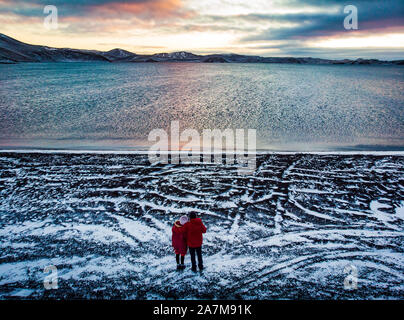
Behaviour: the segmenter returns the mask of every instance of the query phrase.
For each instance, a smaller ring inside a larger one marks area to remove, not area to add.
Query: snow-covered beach
[[[404,299],[404,157],[402,153],[366,154],[258,154],[256,172],[246,176],[237,175],[237,168],[229,165],[208,164],[150,165],[145,154],[129,154],[2,152],[0,156],[0,299],[17,298],[39,299],[50,298],[183,299],[201,298],[244,299],[381,299]],[[175,272],[175,260],[170,241],[172,224],[180,215],[191,210],[199,212],[208,229],[203,247],[206,269],[201,275],[190,272],[189,254],[186,257],[187,270]],[[58,273],[58,290],[45,290],[43,280],[48,275],[43,269],[50,265],[56,266]],[[357,269],[357,289],[344,289],[344,279],[349,275],[343,271],[347,265]]]

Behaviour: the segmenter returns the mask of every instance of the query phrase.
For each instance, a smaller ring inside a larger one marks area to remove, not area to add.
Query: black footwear
[[[180,264],[180,269],[183,270],[186,268],[185,265],[186,264]]]
[[[202,271],[203,271],[204,267],[203,266],[199,266],[199,270]]]
[[[197,271],[196,267],[192,267],[192,271],[194,272],[198,272]]]
[[[181,270],[181,265],[179,264],[177,264],[177,270]]]

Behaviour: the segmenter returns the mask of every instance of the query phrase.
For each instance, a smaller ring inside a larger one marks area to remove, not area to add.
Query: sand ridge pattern
[[[248,176],[237,175],[237,167],[223,164],[208,164],[150,165],[146,155],[115,154],[13,153],[0,153],[0,298],[105,298],[138,299],[192,298],[261,299],[284,298],[299,299],[404,298],[404,157],[399,155],[265,154],[257,155],[257,170]],[[187,270],[175,272],[175,261],[171,245],[171,227],[176,218],[192,210],[199,212],[208,229],[203,247],[206,269],[201,275],[190,272],[189,254],[186,257]],[[58,267],[58,290],[44,290],[44,268],[49,265]],[[358,289],[344,290],[344,267],[352,264],[358,271]]]

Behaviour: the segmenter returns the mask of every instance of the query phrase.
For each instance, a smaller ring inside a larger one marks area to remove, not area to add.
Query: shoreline
[[[150,152],[146,150],[132,150],[134,151],[126,150],[85,150],[63,149],[56,149],[58,150],[50,149],[0,149],[0,154],[5,153],[13,153],[36,154],[102,154],[143,155],[148,155]],[[250,154],[263,155],[295,155],[299,154],[318,155],[365,155],[396,156],[404,156],[404,151],[271,151],[259,150]],[[214,151],[216,152],[197,152],[201,155],[206,154],[224,154],[222,155],[231,154],[242,154],[242,151],[225,153],[227,152]],[[191,152],[185,151],[161,151],[156,154],[188,154]]]

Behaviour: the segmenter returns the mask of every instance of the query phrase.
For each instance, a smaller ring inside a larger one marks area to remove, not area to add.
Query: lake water
[[[187,63],[132,64],[82,63],[43,63],[36,64],[0,65],[0,148],[7,148],[118,149],[146,148],[150,143],[146,140],[150,131],[159,128],[168,130],[172,120],[179,120],[181,129],[222,129],[229,128],[257,129],[257,149],[298,151],[341,150],[404,150],[404,68],[396,66],[335,66],[256,64],[209,64]]]

